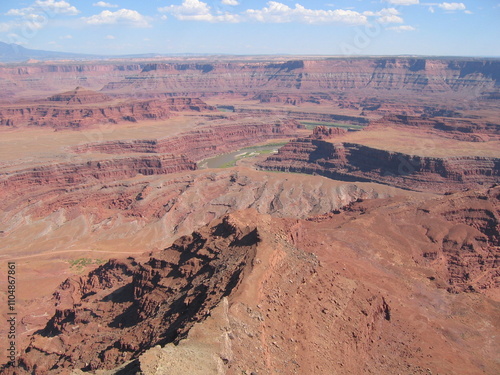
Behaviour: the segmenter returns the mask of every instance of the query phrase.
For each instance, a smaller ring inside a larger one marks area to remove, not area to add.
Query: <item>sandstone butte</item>
[[[38,285],[37,294],[19,282],[18,354],[15,365],[2,365],[1,374],[398,374],[498,374],[499,329],[500,182],[499,60],[493,59],[384,58],[259,60],[202,59],[198,61],[144,62],[33,63],[0,66],[0,77],[5,87],[0,105],[0,260],[15,259],[25,281]],[[200,170],[202,160],[240,149],[235,167]],[[245,151],[244,147],[277,141],[286,142],[276,153]]]

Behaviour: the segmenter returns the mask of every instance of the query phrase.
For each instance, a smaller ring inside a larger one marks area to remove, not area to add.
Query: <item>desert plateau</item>
[[[500,321],[500,63],[499,59],[382,57],[336,58],[195,57],[184,59],[8,63],[0,66],[3,91],[0,106],[0,260],[2,271],[14,263],[16,272],[15,361],[8,357],[10,342],[1,340],[1,374],[247,374],[498,374],[500,370],[499,345]],[[1,279],[0,306],[9,306],[7,278]],[[9,335],[10,325],[1,324],[1,337]],[[7,323],[12,315],[2,307],[2,319]]]
[[[181,57],[95,59],[7,62],[0,64],[0,288],[1,338],[14,334],[14,340],[0,340],[0,374],[186,375],[343,374],[494,375],[500,372],[500,58],[445,57],[205,56]]]

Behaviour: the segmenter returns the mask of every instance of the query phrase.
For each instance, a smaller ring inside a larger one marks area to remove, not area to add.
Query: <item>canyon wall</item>
[[[58,129],[71,128],[81,128],[100,123],[136,122],[143,120],[158,120],[167,119],[180,112],[206,112],[215,111],[214,107],[208,105],[199,99],[187,98],[170,98],[150,100],[130,100],[118,102],[112,100],[107,96],[90,91],[93,95],[88,94],[90,90],[70,96],[65,93],[52,96],[48,100],[35,103],[17,103],[11,106],[0,106],[0,126],[16,127],[31,126],[44,126]]]
[[[34,190],[45,190],[66,188],[70,186],[86,185],[101,181],[111,181],[133,177],[137,175],[168,174],[197,168],[196,161],[257,143],[276,138],[291,137],[296,136],[299,124],[292,120],[274,120],[270,119],[266,122],[239,123],[229,122],[223,125],[202,127],[198,130],[165,139],[114,141],[82,144],[69,150],[69,161],[61,162],[56,161],[43,166],[32,168],[7,167],[0,171],[1,196],[24,194]],[[96,154],[111,154],[108,158]],[[123,154],[136,154],[131,157]],[[75,158],[80,160],[70,161]]]
[[[234,112],[249,115],[256,115],[260,116],[264,115],[277,116],[275,115],[285,116],[300,121],[325,122],[337,122],[363,126],[368,125],[369,121],[367,118],[356,116],[312,112],[294,111],[278,109],[265,109],[237,108]]]
[[[330,58],[274,62],[226,61],[195,63],[100,63],[62,63],[31,65],[0,66],[0,79],[4,80],[7,96],[10,90],[13,94],[24,91],[41,92],[54,92],[59,90],[55,83],[65,82],[69,87],[83,86],[94,89],[102,88],[106,92],[118,94],[124,92],[138,94],[168,93],[186,96],[210,96],[219,94],[258,95],[265,101],[270,92],[287,92],[291,102],[299,100],[293,95],[312,92],[321,95],[325,93],[359,91],[386,94],[419,92],[424,94],[455,93],[471,98],[498,91],[498,74],[500,61],[486,59],[362,58]]]
[[[499,65],[499,61],[466,61],[400,58],[390,59],[330,59],[310,61],[304,60],[289,61],[281,63],[262,63],[224,62],[208,64],[151,64],[146,66],[136,76],[106,85],[104,91],[131,89],[143,90],[145,83],[154,84],[153,89],[174,91],[190,89],[197,92],[214,91],[225,92],[224,88],[229,87],[236,92],[260,92],[268,90],[294,92],[346,91],[359,89],[390,90],[400,90],[432,93],[453,91],[492,90],[497,86]]]
[[[500,182],[500,159],[484,157],[427,157],[388,151],[353,143],[334,143],[325,140],[309,138],[300,138],[289,143],[280,149],[277,155],[270,156],[267,160],[261,163],[259,167],[269,170],[274,170],[305,173],[314,173],[336,179],[351,181],[369,181],[388,184],[402,188],[415,190],[443,192],[450,190]]]
[[[498,366],[494,339],[497,333],[494,302],[485,297],[497,287],[499,217],[497,210],[500,190],[496,188],[412,201],[402,197],[355,202],[340,210],[305,220],[276,218],[247,209],[229,214],[177,240],[168,248],[137,257],[110,261],[85,275],[68,278],[56,289],[50,302],[53,312],[44,327],[36,332],[20,353],[18,368],[6,366],[1,369],[6,374],[65,374],[77,369],[87,372],[105,368],[112,372],[151,375],[159,373],[194,374],[225,372],[237,375],[249,369],[265,374],[274,372],[331,374],[333,368],[350,373],[442,373],[495,374]],[[455,336],[443,335],[443,324],[452,321]],[[479,346],[473,343],[487,337]]]
[[[178,136],[165,139],[149,140],[114,141],[85,144],[74,148],[73,151],[79,153],[97,152],[102,153],[119,154],[131,152],[150,153],[163,153],[186,154],[193,160],[199,161],[205,158],[275,138],[281,138],[294,136],[301,125],[293,120],[277,120],[272,118],[265,122],[260,122],[245,120],[241,120],[236,123],[207,127]]]
[[[391,114],[385,116],[379,120],[370,123],[370,128],[381,128],[394,127],[411,131],[425,132],[437,134],[441,137],[451,138],[462,141],[475,142],[480,142],[500,139],[500,124],[483,119],[463,118],[430,117],[427,115],[415,116]]]
[[[196,164],[183,155],[179,156],[167,154],[149,155],[84,161],[73,163],[56,163],[33,168],[5,172],[0,170],[0,194],[1,198],[12,197],[17,195],[26,196],[31,192],[39,190],[55,189],[57,191],[79,185],[91,185],[97,182],[112,181],[134,177],[138,174],[151,175],[166,174],[196,169]]]

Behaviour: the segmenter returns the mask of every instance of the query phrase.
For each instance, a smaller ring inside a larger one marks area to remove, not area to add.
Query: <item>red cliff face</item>
[[[115,141],[85,144],[74,149],[76,153],[96,152],[101,153],[120,154],[129,152],[152,153],[171,153],[188,155],[192,160],[199,161],[205,158],[271,139],[287,137],[297,134],[297,129],[301,126],[294,120],[270,120],[266,122],[254,122],[246,120],[242,120],[235,123],[205,128],[178,136],[165,139],[151,140]]]
[[[75,63],[28,66],[0,66],[0,77],[4,79],[7,89],[10,82],[17,82],[22,78],[15,90],[55,91],[55,82],[63,78],[72,88],[83,84],[96,90],[104,86],[104,92],[153,93],[182,93],[186,95],[215,95],[223,93],[235,93],[246,95],[260,95],[262,100],[285,102],[296,105],[302,100],[312,100],[307,93],[358,92],[363,89],[364,95],[370,92],[380,95],[409,92],[430,94],[443,93],[454,93],[473,98],[477,93],[497,91],[499,62],[492,60],[462,59],[368,58],[347,59],[302,60],[275,62],[237,62],[223,61],[212,63],[141,63],[133,64],[91,63],[87,64]],[[268,94],[270,90],[275,92],[275,100]],[[36,80],[29,79],[37,76]]]
[[[192,111],[198,112],[215,110],[215,108],[208,105],[199,99],[185,98],[169,98],[150,100],[129,100],[115,101],[106,95],[89,90],[78,88],[72,91],[52,96],[46,100],[33,103],[0,106],[0,125],[12,127],[35,126],[46,126],[58,129],[69,128],[80,128],[99,123],[135,122],[142,120],[156,120],[167,119],[179,112]]]
[[[290,137],[296,135],[299,124],[292,120],[275,120],[267,122],[230,122],[225,125],[205,127],[198,130],[165,139],[99,142],[75,147],[71,152],[82,153],[117,154],[105,159],[81,155],[82,162],[71,162],[57,163],[34,168],[0,170],[1,195],[5,197],[26,194],[31,190],[44,189],[60,189],[65,187],[92,184],[98,181],[112,181],[133,177],[139,174],[146,175],[157,175],[197,169],[196,161],[274,138]],[[127,153],[143,155],[126,156]]]
[[[135,76],[107,85],[103,90],[143,89],[146,82],[150,85],[154,82],[154,88],[175,90],[181,87],[185,90],[203,92],[209,87],[212,92],[224,92],[223,87],[230,82],[231,89],[237,92],[252,92],[257,88],[261,91],[267,89],[279,92],[285,90],[290,93],[314,91],[318,92],[336,90],[402,90],[428,93],[465,91],[472,88],[493,89],[498,78],[494,72],[498,69],[498,62],[488,62],[478,65],[468,61],[459,62],[443,60],[410,59],[399,58],[395,59],[339,59],[308,61],[291,61],[280,63],[216,63],[208,65],[190,64],[157,64],[145,68]]]
[[[500,139],[500,124],[490,122],[490,121],[479,119],[455,118],[437,117],[433,118],[426,116],[413,116],[392,114],[383,117],[383,118],[370,124],[370,128],[378,127],[380,128],[393,127],[409,130],[415,130],[422,132],[435,133],[442,137],[450,138],[462,141],[475,142],[480,142]]]
[[[52,296],[56,307],[55,313],[41,333],[35,336],[19,363],[19,368],[36,374],[61,373],[73,368],[80,368],[88,371],[103,368],[112,368],[156,345],[180,341],[195,323],[204,320],[223,297],[230,295],[254,260],[260,238],[256,226],[243,226],[232,221],[231,217],[226,217],[214,226],[180,238],[169,248],[140,263],[130,258],[123,261],[112,260],[83,278],[66,280]],[[50,341],[58,341],[67,335],[72,341],[66,343],[62,353]],[[88,335],[91,328],[95,329],[93,339]],[[68,356],[63,353],[74,353]]]
[[[264,115],[275,116],[286,116],[295,120],[300,121],[327,122],[339,122],[361,126],[365,126],[369,124],[369,119],[359,116],[354,116],[335,114],[322,113],[314,112],[292,111],[284,109],[268,109],[264,108],[260,109],[248,108],[237,108],[234,112],[246,115],[256,115],[260,116]]]
[[[110,261],[84,276],[67,279],[55,290],[51,302],[56,310],[43,329],[33,334],[30,343],[20,354],[17,368],[3,367],[4,374],[65,374],[77,369],[88,371],[114,368],[131,360],[126,369],[130,374],[168,372],[182,364],[180,373],[193,373],[203,357],[203,370],[213,367],[232,373],[241,373],[243,368],[266,374],[273,371],[330,374],[334,371],[353,373],[446,373],[495,374],[497,367],[494,339],[498,331],[494,303],[486,297],[495,290],[498,265],[499,187],[416,201],[399,198],[355,202],[336,212],[303,220],[273,218],[247,209],[227,215],[174,242],[172,246],[144,257]],[[480,345],[474,345],[479,329],[485,325],[489,328],[480,334],[487,339]],[[456,338],[443,334],[444,323],[452,324]]]
[[[81,87],[78,87],[74,90],[54,95],[46,99],[49,101],[60,102],[67,105],[76,104],[86,104],[101,103],[113,100],[107,95],[90,90],[87,90]]]
[[[0,173],[1,196],[27,195],[30,191],[34,191],[48,187],[60,189],[72,186],[92,184],[98,182],[111,181],[133,177],[138,174],[149,175],[165,174],[196,169],[196,164],[185,156],[176,156],[168,154],[149,155],[98,160],[76,163],[62,163],[27,169]]]
[[[280,149],[277,155],[271,156],[259,165],[264,169],[306,173],[314,173],[335,179],[350,181],[371,181],[413,190],[443,192],[453,189],[462,189],[466,187],[476,187],[483,184],[491,184],[500,182],[500,159],[484,157],[427,157],[411,155],[374,148],[353,143],[338,143],[310,138],[300,138],[289,143]]]

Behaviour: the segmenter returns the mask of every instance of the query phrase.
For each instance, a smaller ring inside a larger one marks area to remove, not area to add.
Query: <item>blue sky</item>
[[[398,55],[403,54],[453,56],[500,56],[500,0],[472,0],[460,2],[430,2],[419,0],[282,0],[278,1],[242,0],[111,0],[107,1],[87,0],[2,0],[0,4],[0,40],[9,43],[17,43],[29,48],[72,52],[104,54],[169,53],[277,54],[352,55]]]

